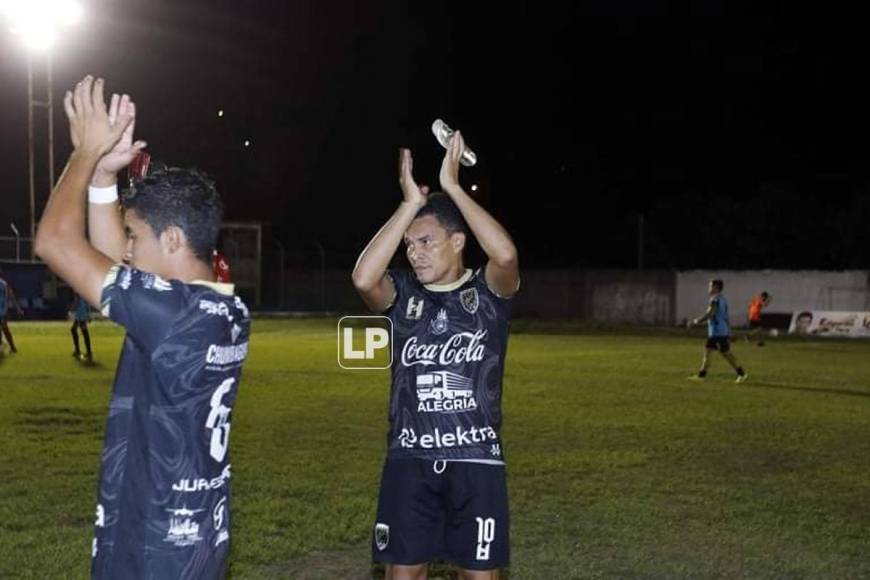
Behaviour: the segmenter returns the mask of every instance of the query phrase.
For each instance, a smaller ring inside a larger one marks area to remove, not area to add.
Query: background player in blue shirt
[[[134,182],[122,216],[117,200],[96,189],[84,197],[90,186],[112,188],[117,172],[128,164],[145,143],[132,141],[134,106],[127,97],[113,96],[110,107],[105,105],[102,80],[87,77],[63,99],[74,148],[64,172],[47,203],[35,241],[36,253],[82,297],[127,330],[114,384],[101,463],[91,576],[100,579],[206,580],[225,577],[228,562],[231,513],[229,435],[241,368],[247,354],[250,326],[249,311],[228,285],[214,284],[210,261],[221,223],[221,202],[211,182],[198,172],[169,168]],[[92,246],[85,235],[87,204],[89,215],[87,220]]]
[[[23,315],[23,312],[18,303],[14,292],[10,284],[4,278],[0,277],[0,332],[2,332],[2,336],[0,336],[0,346],[2,346],[2,337],[5,336],[10,346],[10,350],[13,354],[18,352],[11,332],[8,326],[7,317],[8,319],[8,311],[10,307],[15,308],[19,315]]]
[[[70,314],[73,318],[73,322],[70,329],[74,347],[73,356],[78,359],[82,358],[78,334],[80,329],[84,342],[86,351],[83,359],[87,361],[92,361],[92,353],[90,337],[88,325],[90,318],[90,307],[85,300],[76,294],[70,309]]]
[[[464,142],[458,130],[449,144],[438,178],[444,193],[427,194],[413,179],[411,151],[401,149],[399,180],[404,197],[398,209],[362,252],[353,273],[353,283],[371,310],[385,313],[393,320],[394,335],[387,460],[384,465],[372,545],[373,559],[387,564],[388,580],[425,578],[427,563],[440,558],[459,564],[465,578],[496,578],[509,559],[509,526],[504,462],[500,434],[502,381],[510,315],[510,299],[520,287],[517,251],[507,231],[462,189],[457,178]],[[462,261],[468,227],[488,257],[485,267],[473,272]],[[386,269],[403,240],[412,271]]]
[[[707,310],[704,315],[690,321],[690,325],[697,325],[707,321],[707,339],[701,368],[698,373],[691,378],[703,380],[706,376],[711,363],[710,358],[714,351],[719,351],[737,373],[736,382],[740,383],[749,378],[730,349],[730,330],[729,307],[727,300],[723,293],[724,283],[721,279],[713,279],[708,284],[709,304]]]

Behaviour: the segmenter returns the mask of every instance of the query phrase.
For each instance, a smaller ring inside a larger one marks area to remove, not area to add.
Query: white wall
[[[708,301],[707,286],[710,279],[719,278],[724,281],[724,293],[730,304],[730,317],[733,325],[745,324],[747,304],[754,295],[766,290],[774,298],[766,312],[792,312],[796,310],[870,311],[870,272],[863,270],[841,271],[797,271],[775,270],[733,271],[697,270],[679,272],[677,276],[675,324],[681,324],[685,319],[699,316],[704,313]]]

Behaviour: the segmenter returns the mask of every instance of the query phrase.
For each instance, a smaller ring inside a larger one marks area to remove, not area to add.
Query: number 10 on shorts
[[[495,518],[487,518],[475,517],[478,526],[476,560],[489,560],[490,556],[490,549],[495,537]]]
[[[392,361],[392,322],[388,317],[380,316],[346,316],[339,319],[337,343],[339,365],[345,369],[359,369],[363,370],[384,369],[390,368]]]

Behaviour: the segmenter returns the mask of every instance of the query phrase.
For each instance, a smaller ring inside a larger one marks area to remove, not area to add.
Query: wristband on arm
[[[88,199],[89,203],[102,204],[107,204],[112,203],[118,200],[118,189],[117,184],[106,187],[99,187],[89,186],[88,191]]]

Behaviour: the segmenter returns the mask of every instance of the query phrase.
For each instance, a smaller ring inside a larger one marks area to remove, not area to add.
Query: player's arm
[[[105,278],[114,261],[90,245],[85,234],[85,194],[99,160],[113,148],[132,119],[131,115],[119,115],[116,124],[111,126],[103,94],[103,81],[88,76],[75,87],[74,93],[68,91],[64,99],[64,107],[70,123],[71,136],[74,148],[63,173],[48,201],[39,225],[35,241],[35,251],[57,275],[63,279],[83,298],[93,306],[99,307]]]
[[[94,172],[89,188],[88,219],[88,231],[91,245],[117,263],[122,261],[127,241],[122,220],[120,204],[118,200],[117,174],[126,167],[147,144],[143,141],[133,141],[135,122],[135,105],[127,95],[119,96],[113,93],[109,108],[109,122],[113,127],[118,121],[119,115],[133,117],[117,144],[101,158]]]
[[[696,318],[692,320],[692,324],[695,325],[701,324],[714,317],[718,310],[718,302],[711,302],[706,311],[705,314],[700,317]]]
[[[518,291],[520,281],[517,250],[508,232],[482,207],[476,202],[461,188],[458,178],[461,157],[464,149],[464,141],[459,131],[456,131],[451,139],[444,158],[439,176],[442,189],[456,204],[481,247],[488,257],[488,262],[485,270],[487,286],[500,297],[511,297]]]
[[[395,298],[396,291],[393,281],[386,273],[389,263],[403,239],[404,234],[419,210],[426,203],[426,193],[415,181],[412,174],[413,160],[409,149],[400,149],[399,158],[399,180],[403,195],[403,199],[398,208],[391,217],[372,239],[360,255],[353,271],[352,276],[354,285],[368,307],[375,312],[381,312],[389,308]]]

